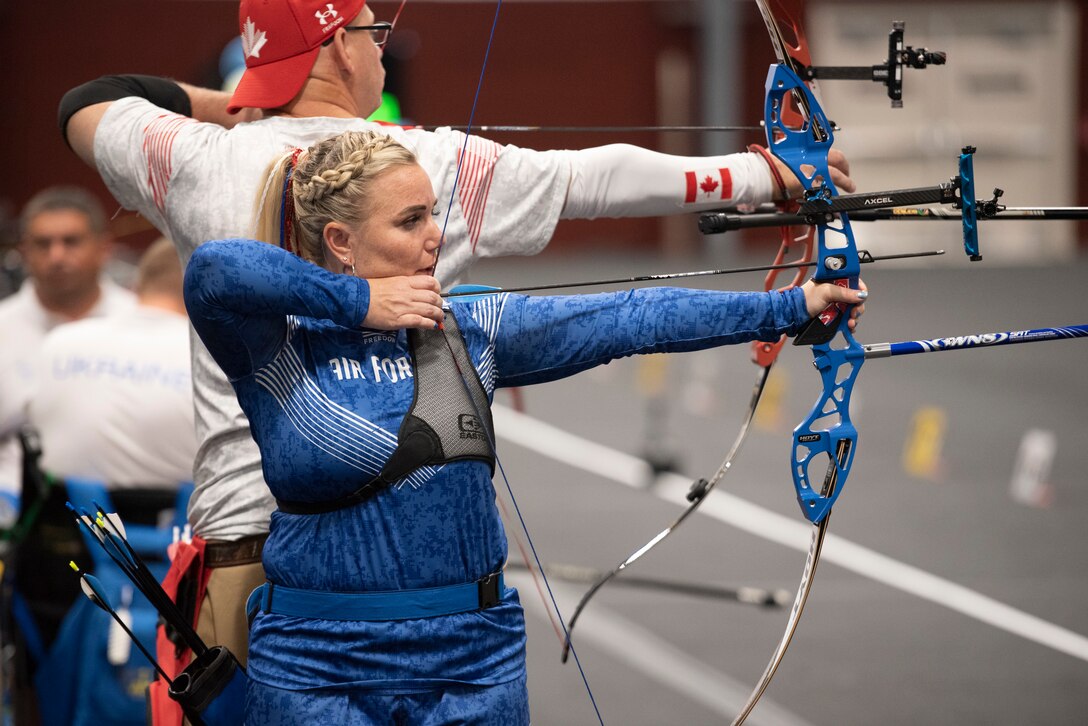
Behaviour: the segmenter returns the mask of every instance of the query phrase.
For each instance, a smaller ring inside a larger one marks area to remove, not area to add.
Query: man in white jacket
[[[498,144],[444,128],[434,132],[376,125],[363,120],[378,107],[384,79],[380,49],[391,28],[378,22],[363,0],[241,0],[239,18],[247,68],[228,104],[225,94],[145,76],[110,76],[71,90],[60,106],[60,125],[74,151],[97,169],[122,205],[140,212],[175,242],[184,261],[205,240],[251,235],[253,201],[263,184],[265,167],[275,155],[351,129],[381,128],[412,150],[430,177],[442,207],[451,199],[445,243],[435,275],[443,284],[452,281],[479,256],[532,255],[545,248],[559,218],[629,217],[687,213],[706,208],[763,203],[801,188],[787,172],[788,190],[777,189],[766,160],[753,152],[711,157],[677,157],[619,144],[576,151],[536,151]],[[199,341],[193,338],[193,367],[199,447],[195,467],[196,490],[189,509],[193,531],[207,543],[205,563],[213,568],[197,629],[211,643],[226,644],[245,662],[247,629],[242,605],[247,594],[264,580],[258,558],[274,503],[262,480],[260,458],[229,384]],[[391,329],[440,317],[439,282],[419,276],[371,282],[371,310]],[[853,190],[842,155],[831,159],[837,188]],[[715,184],[691,185],[692,178],[712,169]],[[453,188],[462,149],[465,157],[457,187]]]

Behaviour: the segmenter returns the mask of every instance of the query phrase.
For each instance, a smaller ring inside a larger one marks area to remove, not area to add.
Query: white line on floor
[[[950,581],[884,555],[830,533],[826,539],[822,559],[869,578],[1081,660],[1088,661],[1088,638]],[[649,465],[641,459],[569,433],[533,417],[496,405],[493,409],[497,433],[499,437],[553,459],[640,490],[650,474]],[[810,525],[778,514],[753,504],[719,488],[702,505],[700,512],[752,534],[804,552],[808,549]],[[683,506],[690,479],[667,473],[660,478],[662,486],[654,488],[654,494],[667,501]]]
[[[576,643],[583,645],[588,643],[630,667],[677,691],[728,721],[735,717],[747,700],[751,687],[691,656],[649,630],[605,607],[596,604],[581,614]],[[747,722],[753,726],[812,726],[810,722],[764,696]],[[569,612],[581,593],[571,586],[552,582],[552,586],[564,612]],[[506,580],[528,594],[533,588],[531,577],[527,572],[506,572]],[[525,609],[546,622],[547,618],[542,601],[534,597],[522,597],[522,604]]]

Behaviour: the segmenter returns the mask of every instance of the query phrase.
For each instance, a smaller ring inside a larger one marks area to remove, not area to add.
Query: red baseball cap
[[[239,23],[246,68],[232,96],[227,111],[234,114],[243,108],[277,108],[287,103],[298,94],[313,65],[322,43],[340,27],[350,23],[362,10],[366,0],[240,0]]]

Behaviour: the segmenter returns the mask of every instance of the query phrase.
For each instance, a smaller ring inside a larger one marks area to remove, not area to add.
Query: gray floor
[[[1088,488],[1088,429],[1083,365],[1088,359],[1088,340],[869,361],[860,374],[853,412],[861,437],[852,474],[835,511],[830,531],[878,559],[872,569],[890,583],[825,558],[796,638],[774,682],[749,724],[1080,724],[1088,711],[1088,656],[1068,653],[1088,631]],[[604,721],[619,724],[727,723],[757,680],[785,625],[786,611],[616,587],[605,589],[586,612],[575,640]],[[647,451],[649,437],[685,476],[705,476],[717,467],[739,426],[755,375],[745,347],[671,357],[664,363],[669,405],[651,420],[640,382],[652,369],[630,360],[524,392],[526,414],[586,440],[637,456]],[[768,539],[775,512],[802,526],[788,470],[789,432],[813,404],[819,384],[808,350],[786,348],[779,365],[778,396],[712,500],[722,516],[699,515],[637,566],[637,574],[712,583],[796,589],[805,552]],[[877,342],[1088,322],[1082,284],[1088,264],[1021,270],[943,260],[934,270],[907,270],[890,264],[863,270],[873,295],[858,339]],[[506,439],[500,442],[503,462],[542,560],[610,568],[664,527],[680,511],[666,492],[619,485],[616,477],[587,470],[584,459],[609,467],[609,457],[574,454],[569,464]],[[530,692],[534,724],[597,722],[574,664],[559,665],[559,646],[530,580],[520,579],[529,625]],[[485,262],[474,269],[474,282],[503,285],[715,266],[720,260],[580,259],[552,255],[528,261]],[[1031,428],[1052,432],[1058,444],[1038,507],[1016,502],[1009,490],[1021,440]],[[939,462],[926,477],[907,474],[901,461],[916,412],[933,406],[946,418]],[[745,502],[759,508],[754,533],[727,521]],[[758,289],[762,277],[712,278],[707,287]],[[583,587],[555,583],[561,606],[567,614]],[[1027,637],[1016,632],[1026,614],[1037,617]],[[968,590],[960,610],[948,607],[959,586]],[[919,596],[932,575],[940,579],[928,599]],[[1035,635],[1050,628],[1057,642],[1043,645]],[[841,562],[857,562],[845,546]]]

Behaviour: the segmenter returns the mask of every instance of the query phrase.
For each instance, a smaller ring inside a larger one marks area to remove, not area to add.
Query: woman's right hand
[[[434,277],[421,275],[369,279],[370,301],[368,312],[362,323],[363,327],[382,330],[395,330],[405,328],[434,329],[444,320],[440,285]]]

